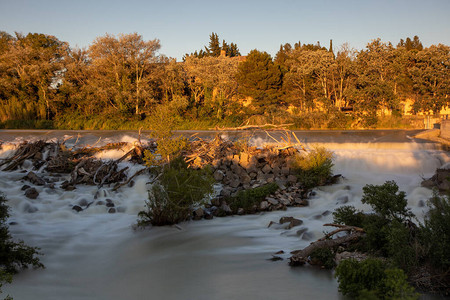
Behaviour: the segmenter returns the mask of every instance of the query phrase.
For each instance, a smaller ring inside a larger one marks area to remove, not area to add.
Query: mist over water
[[[73,191],[36,187],[41,195],[35,200],[26,199],[21,188],[25,183],[21,179],[25,173],[0,171],[0,190],[6,194],[11,208],[10,229],[13,236],[24,240],[27,244],[41,248],[44,270],[27,270],[16,276],[12,285],[4,286],[4,291],[17,299],[309,299],[338,299],[337,283],[330,272],[311,267],[290,268],[286,263],[290,251],[303,248],[321,236],[327,228],[322,225],[332,221],[332,211],[342,205],[352,205],[365,210],[370,209],[361,203],[362,187],[367,184],[382,184],[387,180],[394,180],[407,195],[409,208],[421,219],[426,211],[426,200],[432,195],[431,190],[419,187],[423,177],[431,177],[436,169],[450,163],[450,157],[435,144],[414,140],[410,131],[368,131],[349,133],[296,133],[306,148],[323,145],[334,153],[334,174],[342,174],[343,178],[338,184],[316,189],[308,207],[290,208],[286,211],[268,212],[255,215],[236,216],[183,223],[178,226],[133,230],[138,214],[147,198],[148,178],[140,175],[132,188],[126,187],[112,193],[108,187],[100,188],[80,185]],[[74,132],[25,132],[12,134],[0,132],[0,139],[15,143],[25,140],[44,138],[66,140],[67,146],[137,140],[136,132],[88,132],[81,136]],[[91,202],[97,194],[97,200],[111,199],[119,212],[109,215],[105,206],[92,206],[77,214],[71,207],[83,201]],[[292,216],[304,221],[303,225],[288,230],[274,226],[267,228],[271,221],[277,222],[283,216]],[[253,144],[261,146],[274,140],[262,134],[248,137]],[[98,158],[107,159],[117,158],[124,154],[116,151],[101,154]],[[285,250],[284,261],[268,261],[278,250]],[[14,146],[4,144],[0,158],[13,154]],[[130,175],[142,167],[123,162],[132,168]],[[221,133],[229,138],[240,138],[236,133]],[[55,183],[57,187],[66,178],[62,177]]]

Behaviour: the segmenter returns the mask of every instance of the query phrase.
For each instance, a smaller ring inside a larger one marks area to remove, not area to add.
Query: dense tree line
[[[417,36],[400,41],[396,46],[378,39],[371,42],[360,52],[343,45],[335,52],[331,42],[328,49],[318,44],[284,44],[273,59],[267,52],[253,50],[245,57],[241,57],[236,43],[220,42],[217,33],[211,33],[209,45],[199,51],[185,55],[182,63],[158,53],[161,44],[158,39],[146,41],[136,33],[115,36],[107,34],[98,38],[86,49],[73,48],[53,36],[35,33],[11,35],[0,31],[0,121],[23,120],[52,120],[57,127],[70,127],[68,120],[112,120],[140,122],[148,117],[158,105],[168,105],[180,120],[193,126],[192,120],[203,121],[210,126],[225,124],[238,125],[244,122],[294,122],[297,127],[318,127],[339,128],[376,126],[378,118],[386,113],[400,117],[405,112],[401,104],[407,99],[413,99],[412,113],[434,114],[446,106],[450,92],[450,47],[441,44],[424,47]]]

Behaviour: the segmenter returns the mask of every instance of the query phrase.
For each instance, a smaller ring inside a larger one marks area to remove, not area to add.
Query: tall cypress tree
[[[206,50],[210,57],[211,56],[216,57],[220,56],[220,53],[221,49],[219,41],[218,34],[213,32],[210,36],[209,48],[208,46],[206,49]]]

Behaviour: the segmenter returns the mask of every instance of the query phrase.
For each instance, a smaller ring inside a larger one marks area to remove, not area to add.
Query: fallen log
[[[308,246],[302,250],[292,251],[289,264],[291,266],[295,266],[304,265],[309,260],[309,256],[315,251],[319,249],[328,249],[332,248],[357,240],[364,235],[364,230],[361,228],[353,226],[349,226],[337,224],[326,224],[323,226],[334,226],[339,228],[329,233],[322,238],[312,243]],[[348,235],[344,236],[333,239],[328,239],[336,233],[344,231],[352,232]]]

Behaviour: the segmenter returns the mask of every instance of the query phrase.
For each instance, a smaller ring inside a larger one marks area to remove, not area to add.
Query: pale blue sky
[[[158,1],[130,0],[70,0],[0,0],[0,29],[12,34],[16,31],[22,33],[35,32],[53,35],[72,46],[87,47],[97,37],[108,33],[112,34],[137,32],[147,40],[158,38],[161,42],[161,53],[180,60],[184,53],[196,51],[208,43],[211,32],[217,32],[220,39],[236,43],[244,56],[254,48],[275,55],[280,45],[289,42],[315,43],[319,40],[322,45],[328,47],[331,38],[335,49],[346,42],[358,50],[364,48],[368,42],[379,37],[384,41],[391,41],[394,45],[402,38],[418,35],[425,46],[442,43],[450,46],[450,0],[379,0],[375,1],[355,0],[317,0],[313,1],[277,0],[238,1],[232,0],[218,1],[208,0],[162,0]]]

